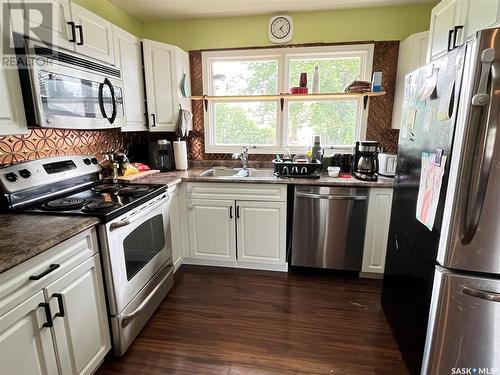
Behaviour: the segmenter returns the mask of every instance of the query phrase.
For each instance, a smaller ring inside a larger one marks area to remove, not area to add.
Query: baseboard
[[[174,260],[173,266],[174,264],[174,274],[183,263],[183,258],[181,257],[179,258],[175,261]]]
[[[360,271],[359,276],[360,278],[373,279],[383,279],[384,275],[383,273],[362,272],[361,273]]]
[[[288,272],[288,263],[280,264],[271,264],[251,263],[247,262],[227,261],[210,260],[190,258],[185,258],[182,260],[182,264],[199,265],[207,266],[224,267],[247,269],[264,270],[282,272]]]

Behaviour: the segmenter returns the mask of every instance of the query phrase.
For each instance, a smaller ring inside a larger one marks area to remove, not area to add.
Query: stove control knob
[[[83,159],[84,164],[89,165],[91,164],[91,160],[88,158],[84,158],[86,159]]]
[[[5,175],[5,179],[6,177],[7,181],[12,182],[16,182],[18,180],[18,176],[15,173],[11,172],[6,174]]]
[[[96,158],[92,158],[91,161],[91,163],[95,165],[98,164],[98,160]]]
[[[26,169],[23,169],[19,171],[19,175],[22,177],[27,179],[28,178],[32,176],[30,175],[32,175],[30,171]]]

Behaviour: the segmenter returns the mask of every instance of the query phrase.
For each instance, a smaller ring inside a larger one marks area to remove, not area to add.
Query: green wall
[[[121,9],[106,0],[71,0],[74,2],[91,11],[127,31],[139,37],[142,37],[143,25],[141,22],[131,16]]]
[[[430,22],[430,15],[433,5],[420,5],[416,6],[406,6],[371,8],[300,13],[290,14],[293,18],[295,30],[292,43],[339,42],[370,40],[402,40],[413,33],[427,30]],[[171,44],[177,45],[185,50],[238,47],[261,46],[270,45],[267,36],[267,28],[270,15],[216,18],[182,19],[143,22],[143,37]]]

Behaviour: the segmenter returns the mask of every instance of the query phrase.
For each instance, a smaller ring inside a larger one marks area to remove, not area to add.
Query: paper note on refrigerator
[[[442,183],[442,181],[445,171],[446,162],[447,156],[442,156],[439,164],[436,163],[436,154],[432,154],[423,152],[421,157],[422,161],[420,183],[416,211],[416,218],[430,230],[433,230]]]
[[[448,54],[447,66],[444,72],[443,82],[443,86],[440,91],[441,91],[438,108],[438,116],[437,116],[440,121],[445,121],[451,118],[453,113],[455,103],[455,99],[454,94],[455,94],[456,66],[456,62],[458,50],[456,49]]]

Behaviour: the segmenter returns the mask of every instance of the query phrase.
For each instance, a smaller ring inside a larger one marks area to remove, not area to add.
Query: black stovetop
[[[158,184],[144,184],[114,183],[110,181],[98,181],[90,187],[80,190],[47,199],[18,209],[17,211],[35,213],[67,215],[94,216],[105,222],[117,217],[130,210],[142,204],[148,200],[166,191],[167,186]]]

